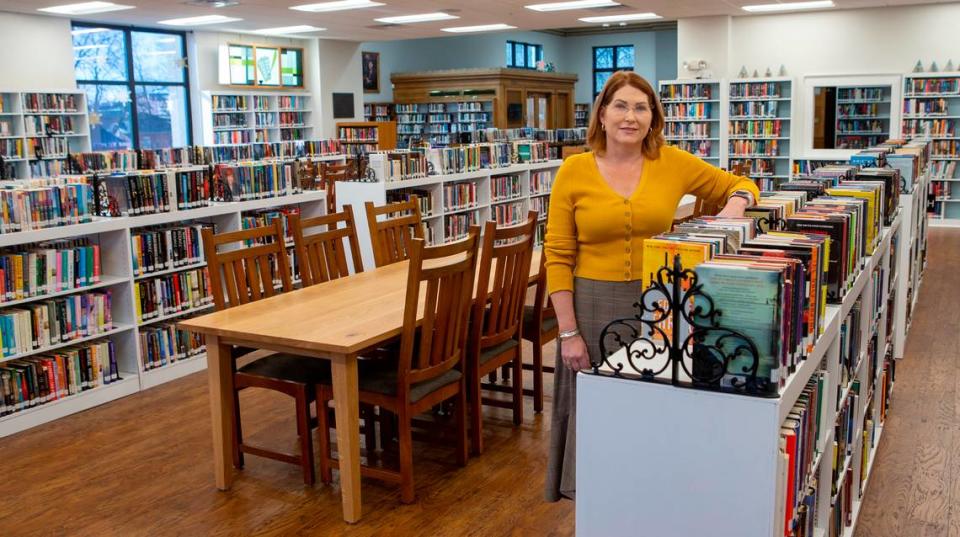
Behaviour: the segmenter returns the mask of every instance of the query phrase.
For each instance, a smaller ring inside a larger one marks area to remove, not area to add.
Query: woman
[[[548,290],[559,321],[558,358],[554,381],[554,403],[546,494],[548,501],[575,497],[575,446],[576,372],[600,359],[598,339],[602,328],[613,320],[634,315],[633,305],[641,294],[642,240],[669,230],[681,197],[690,193],[714,206],[723,206],[720,216],[741,216],[760,194],[756,186],[748,179],[725,172],[684,151],[663,144],[664,112],[651,85],[636,73],[620,71],[611,76],[596,99],[587,138],[593,152],[568,157],[558,171],[551,196],[545,244]]]

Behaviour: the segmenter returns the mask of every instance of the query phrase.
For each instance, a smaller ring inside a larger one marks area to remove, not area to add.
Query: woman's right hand
[[[581,336],[579,335],[560,341],[559,340],[562,362],[569,368],[575,371],[587,369],[591,367],[590,361],[585,342]]]

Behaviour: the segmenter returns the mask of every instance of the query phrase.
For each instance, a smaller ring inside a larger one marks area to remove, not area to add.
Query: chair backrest
[[[479,226],[471,226],[467,239],[440,246],[426,248],[424,239],[412,239],[410,246],[410,258],[398,370],[398,391],[406,393],[410,385],[439,376],[459,364],[466,354],[470,309],[479,246]],[[417,320],[422,286],[425,286],[423,316],[417,336]]]
[[[349,275],[346,253],[346,247],[348,242],[355,272],[362,272],[363,268],[351,205],[345,205],[342,212],[310,218],[302,218],[298,215],[288,216],[300,267],[301,278],[304,286],[317,284]],[[321,227],[323,231],[307,234]]]
[[[419,201],[416,195],[411,195],[409,201],[392,203],[379,207],[375,207],[372,202],[365,202],[366,215],[375,262],[377,268],[410,258],[409,252],[412,239],[424,237]],[[376,220],[379,215],[387,215],[386,219],[382,221]],[[395,214],[399,216],[390,216]]]
[[[285,293],[293,290],[281,219],[276,219],[269,225],[214,235],[211,229],[205,227],[201,230],[205,255],[210,275],[210,283],[215,305],[219,310],[277,295],[275,279],[279,279],[281,288]],[[240,243],[237,248],[219,252],[218,247],[232,243]]]
[[[340,164],[336,164],[329,162],[322,162],[320,169],[320,178],[322,187],[326,195],[326,207],[328,215],[336,212],[336,191],[335,186],[337,181],[345,181],[352,180],[355,170],[355,166],[349,163]]]
[[[491,347],[513,338],[519,341],[533,248],[537,216],[536,211],[530,211],[526,222],[510,227],[497,228],[494,222],[488,221],[485,226],[473,309],[471,341],[480,349]]]
[[[545,253],[541,251],[538,274],[536,284],[533,308],[537,319],[536,327],[542,327],[544,319],[555,317],[556,313],[553,307],[552,302],[547,294],[547,274],[545,265],[546,259]]]

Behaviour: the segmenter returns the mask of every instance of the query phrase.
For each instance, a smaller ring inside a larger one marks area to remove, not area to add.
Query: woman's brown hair
[[[660,149],[665,143],[663,132],[665,124],[664,113],[656,92],[647,80],[633,72],[627,71],[617,71],[609,78],[595,100],[587,135],[587,141],[592,150],[602,156],[606,149],[606,136],[600,121],[600,116],[603,109],[608,106],[615,92],[627,85],[634,87],[647,95],[652,114],[652,118],[649,131],[642,142],[642,151],[645,158],[655,160],[659,158]]]

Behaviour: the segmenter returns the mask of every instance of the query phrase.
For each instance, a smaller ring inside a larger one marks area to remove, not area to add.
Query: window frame
[[[126,87],[131,97],[131,126],[133,145],[132,150],[141,150],[140,129],[136,86],[145,86],[166,87],[175,86],[184,88],[186,100],[186,147],[193,145],[193,133],[191,95],[189,80],[189,66],[187,61],[182,67],[183,77],[183,82],[143,81],[137,81],[134,69],[134,54],[132,44],[132,33],[137,32],[172,35],[180,38],[181,58],[187,58],[186,32],[135,26],[128,26],[75,21],[71,21],[71,30],[82,28],[105,28],[123,32],[126,55],[125,62],[127,73],[127,79],[120,81],[104,81],[89,79],[76,79],[76,85],[101,85]],[[88,124],[88,134],[92,146],[92,137],[89,132]]]
[[[257,49],[265,49],[275,50],[278,55],[278,63],[279,83],[275,85],[269,84],[261,84],[255,67],[254,69],[254,78],[252,82],[246,84],[238,82],[234,82],[231,77],[229,85],[240,88],[267,90],[301,90],[305,89],[304,60],[304,47],[299,47],[276,45],[262,45],[243,43],[228,43],[227,48],[228,52],[231,47],[238,47],[247,48],[251,50],[253,60],[256,64],[257,53]],[[283,60],[284,53],[293,50],[298,51],[298,60],[297,65],[299,72],[300,85],[287,85],[283,84],[283,69],[284,65]]]
[[[636,54],[635,46],[631,44],[613,45],[596,46],[592,47],[592,75],[593,97],[596,98],[602,88],[597,88],[597,73],[614,73],[618,71],[634,71],[636,61],[635,52]],[[597,49],[612,49],[613,68],[597,67]],[[619,49],[628,48],[634,49],[634,63],[628,67],[618,65]]]
[[[537,70],[537,62],[542,61],[544,56],[542,44],[536,44],[511,40],[507,40],[506,45],[510,47],[511,51],[510,61],[508,61],[506,66],[510,68]],[[523,65],[516,65],[516,53],[518,45],[522,49]],[[536,56],[533,60],[533,65],[530,67],[530,59],[528,53],[528,47],[534,47]]]

